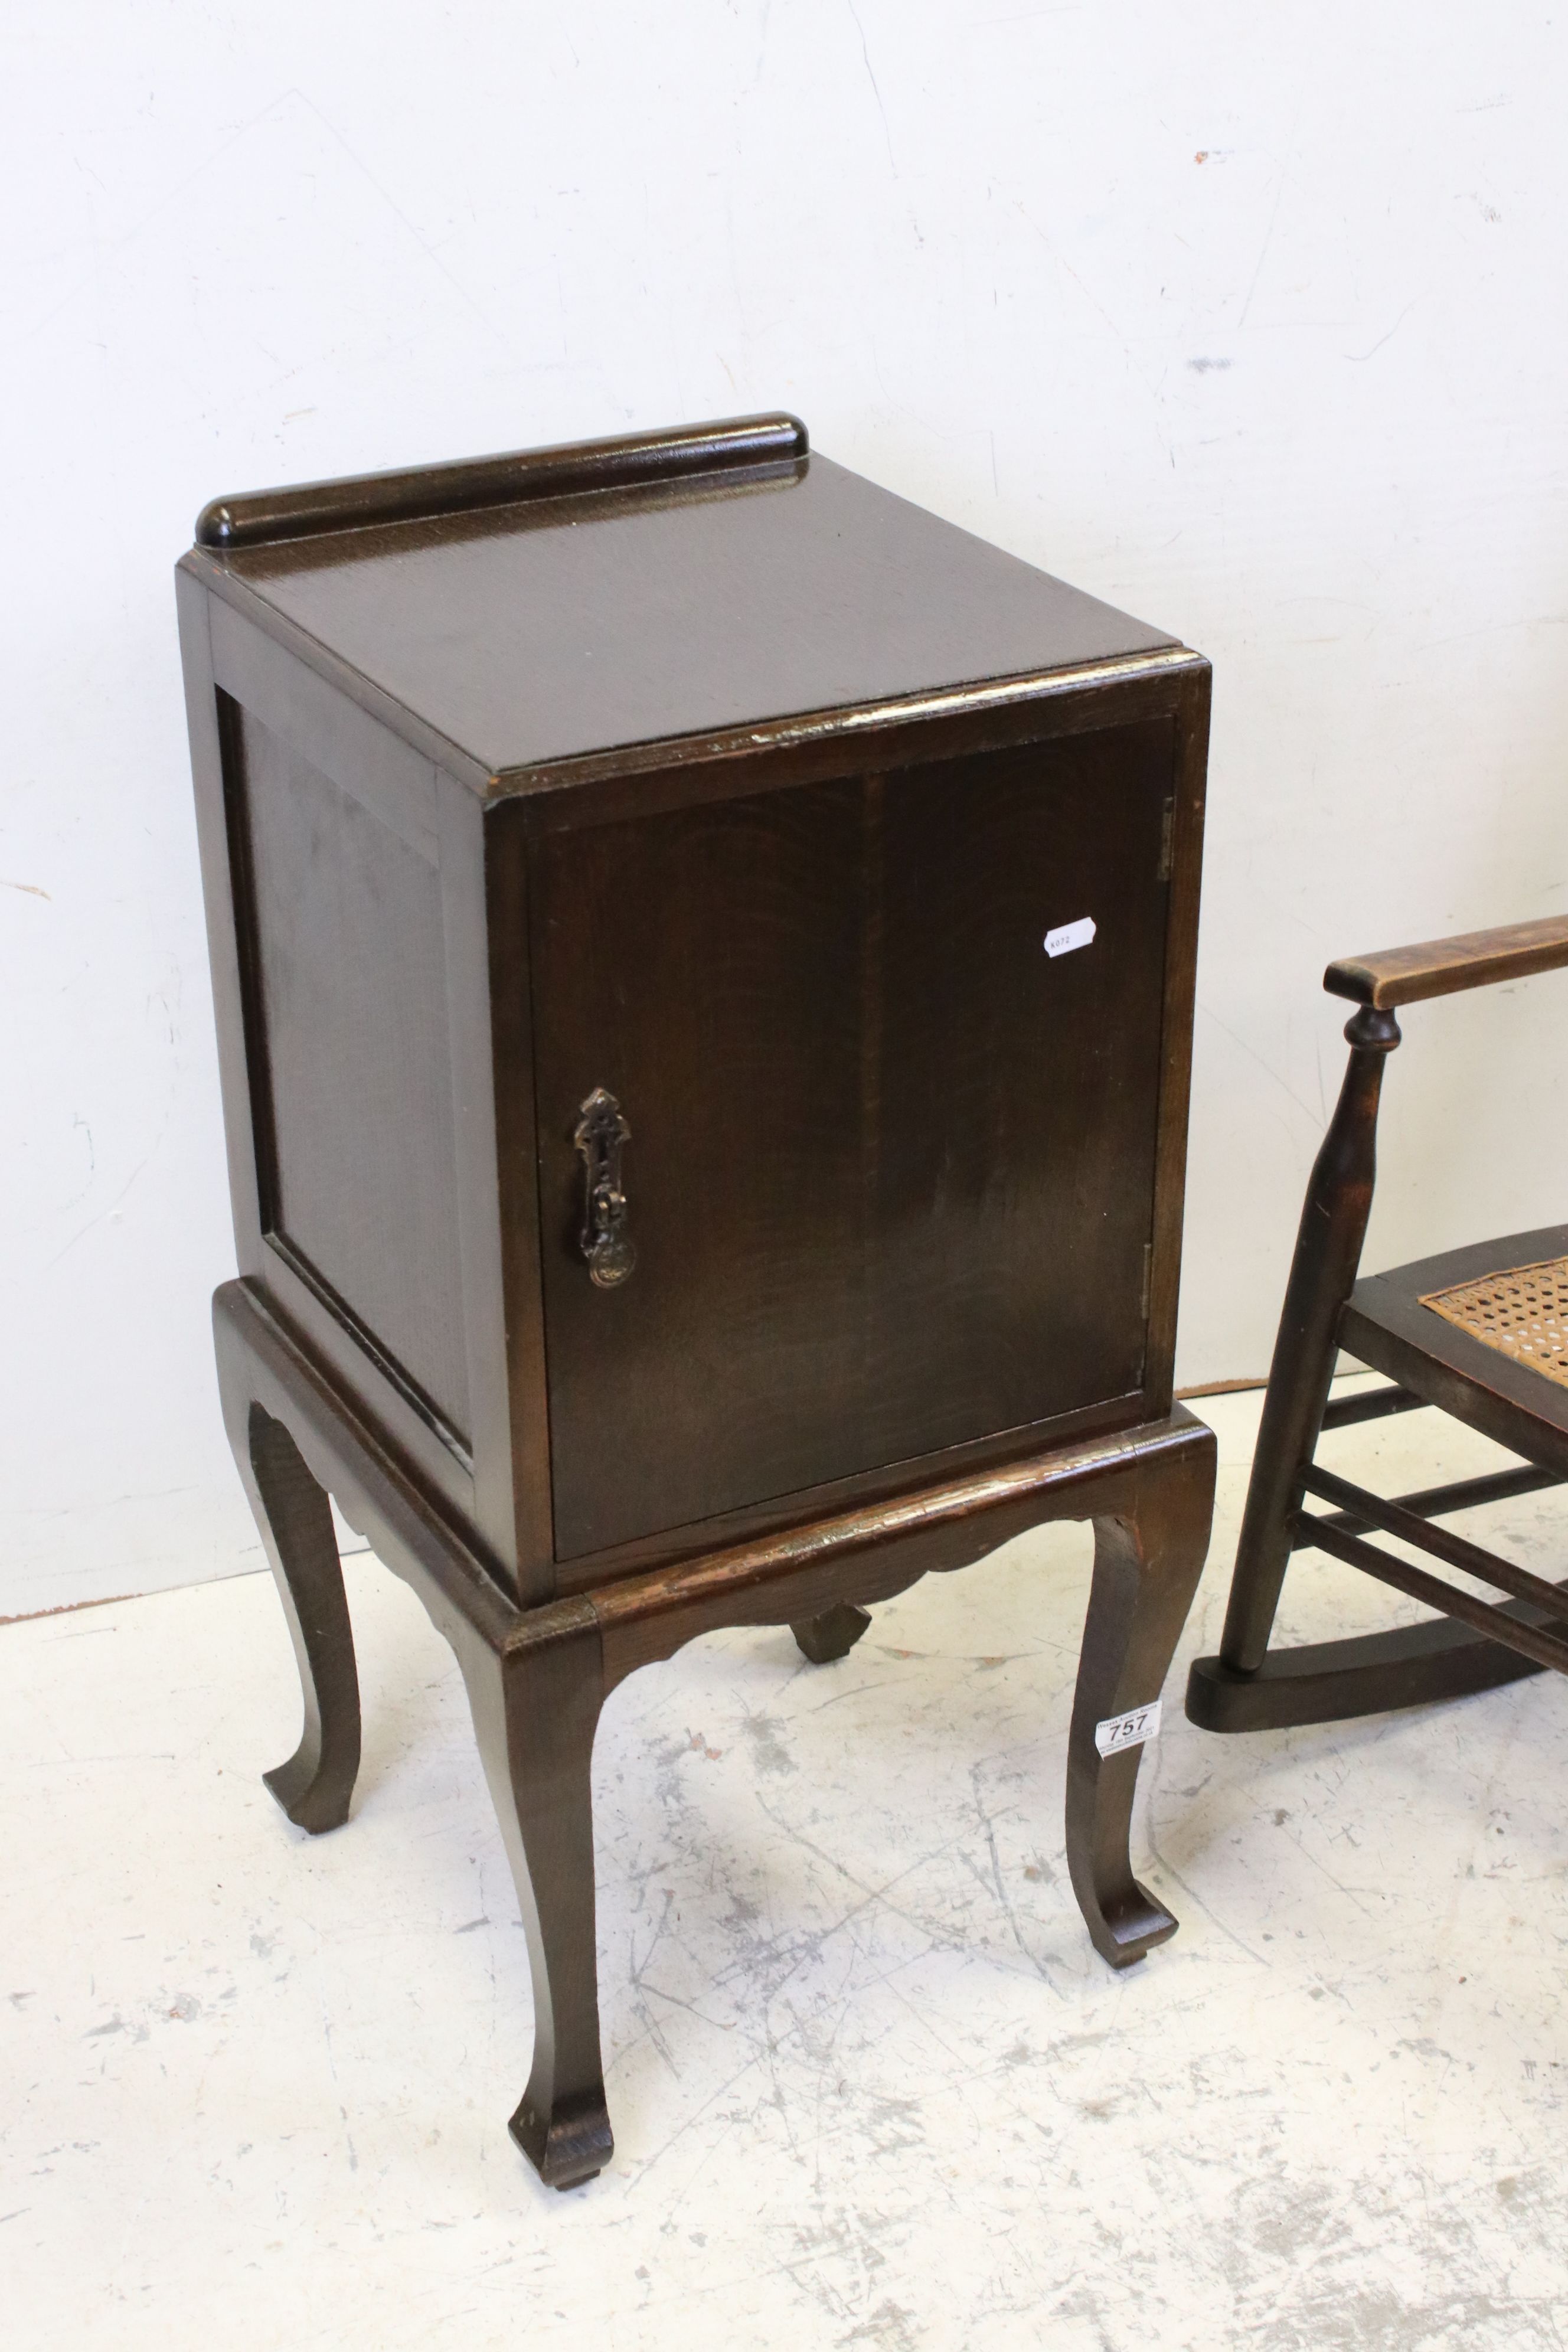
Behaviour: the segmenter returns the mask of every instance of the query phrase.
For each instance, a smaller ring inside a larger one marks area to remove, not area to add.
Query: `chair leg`
[[[822,1664],[842,1658],[862,1637],[872,1622],[869,1612],[852,1604],[837,1604],[817,1617],[792,1623],[791,1630],[802,1653],[814,1664]]]
[[[1290,1521],[1300,1501],[1300,1476],[1312,1460],[1328,1400],[1343,1309],[1355,1281],[1375,1180],[1375,1136],[1384,1066],[1402,1036],[1394,1013],[1362,1009],[1346,1024],[1345,1035],[1352,1049],[1333,1118],[1314,1164],[1307,1192],[1268,1381],[1219,1655],[1232,1672],[1255,1673],[1264,1660],[1292,1546]]]
[[[1292,1525],[1322,1427],[1344,1308],[1354,1285],[1375,1179],[1375,1132],[1384,1065],[1402,1035],[1394,1013],[1363,1008],[1346,1025],[1345,1035],[1352,1049],[1338,1104],[1309,1183],[1264,1405],[1219,1654],[1193,1662],[1186,1696],[1187,1718],[1204,1729],[1229,1733],[1338,1721],[1491,1688],[1542,1670],[1504,1645],[1450,1623],[1426,1623],[1279,1651],[1268,1644],[1293,1541]]]
[[[361,1755],[360,1702],[352,1628],[329,1499],[307,1466],[288,1428],[253,1403],[245,1423],[246,1444],[235,1447],[239,1467],[275,1577],[293,1641],[302,1686],[304,1722],[300,1747],[287,1762],[264,1775],[267,1785],[292,1822],[316,1834],[346,1822]]]
[[[546,2184],[563,2189],[595,2177],[614,2153],[604,2086],[598,2017],[591,1768],[595,1733],[605,1693],[599,1631],[590,1610],[579,1628],[547,1644],[504,1653],[473,1647],[461,1659],[482,1760],[510,1861],[528,1941],[535,2010],[534,2050],[528,2084],[509,2127]]]
[[[1129,1508],[1095,1518],[1095,1562],[1069,1737],[1067,1784],[1067,1853],[1073,1888],[1097,1950],[1114,1967],[1126,1968],[1174,1932],[1178,1921],[1133,1876],[1128,1846],[1142,1742],[1100,1754],[1096,1728],[1157,1702],[1204,1566],[1212,1518],[1215,1445],[1209,1440],[1143,1472]]]

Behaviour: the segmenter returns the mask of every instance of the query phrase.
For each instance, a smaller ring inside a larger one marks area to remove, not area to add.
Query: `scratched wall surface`
[[[782,1631],[717,1635],[630,1679],[609,1703],[595,1748],[600,1978],[616,2158],[597,2181],[564,2196],[541,2188],[506,2136],[531,2046],[525,1947],[454,1663],[410,1594],[371,1561],[350,1567],[367,1707],[365,1762],[350,1824],[314,1843],[286,1824],[257,1778],[287,1750],[300,1716],[292,1657],[268,1580],[245,1579],[0,1631],[0,1772],[16,1804],[0,1888],[0,2253],[8,2343],[21,2352],[277,2352],[280,2346],[430,2352],[595,2346],[638,2352],[1559,2352],[1568,2336],[1568,2077],[1561,2021],[1568,1692],[1551,1675],[1420,1715],[1234,1740],[1194,1731],[1173,1703],[1187,1655],[1216,1639],[1257,1399],[1221,1400],[1221,1536],[1144,1779],[1134,1858],[1182,1925],[1174,1940],[1119,1979],[1091,1952],[1066,1882],[1061,1775],[1089,1549],[1085,1530],[1058,1528],[887,1605],[847,1660],[811,1669]],[[1395,1486],[1478,1470],[1489,1449],[1457,1432],[1437,1467],[1418,1414],[1331,1441],[1347,1473]],[[1286,1591],[1289,1639],[1388,1622],[1401,1605],[1346,1570],[1300,1563]],[[1508,1509],[1507,1549],[1549,1571],[1562,1504],[1549,1496]]]
[[[836,457],[1202,646],[1218,676],[1181,1373],[1191,1383],[1261,1370],[1304,1173],[1335,1078],[1337,1021],[1316,994],[1330,953],[1561,908],[1568,885],[1561,765],[1568,610],[1562,221],[1568,215],[1568,24],[1533,5],[1405,0],[1263,12],[1233,0],[1030,6],[1018,0],[608,0],[528,7],[85,1],[6,15],[4,89],[6,739],[0,869],[9,1130],[0,1222],[7,1331],[0,1614],[254,1567],[258,1557],[221,1445],[204,1300],[231,1265],[213,1047],[168,573],[199,503],[218,490],[787,404]],[[1557,1080],[1567,978],[1412,1017],[1373,1244],[1384,1257],[1557,1214],[1566,1130]]]

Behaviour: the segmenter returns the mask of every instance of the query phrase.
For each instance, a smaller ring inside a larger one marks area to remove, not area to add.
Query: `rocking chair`
[[[1455,1250],[1359,1282],[1355,1279],[1373,1190],[1376,1124],[1384,1059],[1401,1042],[1396,1006],[1568,965],[1568,918],[1560,917],[1346,960],[1329,966],[1323,986],[1359,1005],[1343,1033],[1352,1050],[1336,1111],[1310,1181],[1266,1396],[1220,1653],[1192,1664],[1185,1703],[1189,1720],[1211,1731],[1237,1732],[1348,1718],[1479,1691],[1550,1667],[1568,1673],[1568,1585],[1555,1586],[1432,1522],[1450,1514],[1568,1481],[1568,1225],[1552,1226]],[[1521,1466],[1384,1500],[1317,1465],[1319,1433],[1426,1406],[1438,1407],[1521,1457]],[[1328,1642],[1271,1650],[1269,1639],[1290,1554],[1316,1548],[1442,1613],[1433,1622]],[[1511,1598],[1492,1605],[1365,1538],[1388,1535]],[[1393,1384],[1329,1402],[1336,1351],[1342,1348]]]

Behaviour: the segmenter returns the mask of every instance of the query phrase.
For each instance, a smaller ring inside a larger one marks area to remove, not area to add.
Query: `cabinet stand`
[[[1187,1412],[1083,1441],[526,1610],[510,1598],[476,1536],[432,1499],[395,1445],[364,1416],[245,1282],[227,1282],[214,1297],[215,1332],[226,1422],[291,1627],[304,1690],[304,1732],[298,1752],[266,1780],[291,1821],[319,1833],[346,1820],[361,1749],[353,1643],[326,1492],[385,1564],[413,1586],[460,1664],[527,1930],[535,2005],[533,2066],[510,2130],[546,2183],[564,2189],[601,2170],[613,2150],[604,2090],[597,2009],[591,1768],[595,1731],[605,1697],[629,1673],[721,1626],[788,1623],[814,1662],[840,1657],[866,1629],[865,1603],[891,1597],[927,1573],[967,1566],[1033,1526],[1059,1517],[1094,1520],[1095,1561],[1068,1742],[1066,1842],[1072,1885],[1096,1948],[1113,1967],[1126,1968],[1175,1931],[1176,1920],[1132,1875],[1127,1842],[1141,1748],[1100,1754],[1095,1727],[1157,1699],[1205,1561],[1215,1486],[1215,1438]]]

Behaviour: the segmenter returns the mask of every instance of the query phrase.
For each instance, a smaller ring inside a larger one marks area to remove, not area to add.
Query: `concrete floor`
[[[523,1941],[451,1660],[407,1591],[367,1558],[348,1564],[366,1696],[366,1754],[353,1822],[320,1842],[289,1828],[258,1780],[295,1737],[298,1685],[269,1580],[247,1577],[0,1630],[5,1836],[0,2322],[7,2347],[271,2352],[281,2347],[847,2347],[1135,2352],[1147,2346],[1413,2352],[1568,2346],[1568,2047],[1561,1996],[1568,1928],[1568,1691],[1547,1676],[1420,1716],[1236,1741],[1200,1735],[1180,1715],[1185,1657],[1216,1638],[1258,1400],[1208,1400],[1223,1458],[1217,1538],[1145,1776],[1135,1852],[1184,1924],[1176,1941],[1121,1979],[1091,1953],[1066,1885],[1060,1823],[1065,1735],[1087,1580],[1087,1531],[1056,1528],[886,1605],[848,1661],[812,1670],[782,1631],[714,1636],[625,1685],[605,1711],[596,1758],[604,2020],[617,2158],[599,2181],[563,2196],[540,2189],[504,2128],[527,2070],[531,2009]],[[1389,1491],[1496,1459],[1486,1444],[1419,1415],[1338,1436],[1334,1459]],[[1346,1570],[1303,1561],[1288,1587],[1285,1631],[1297,1639],[1390,1621],[1402,1605]],[[1521,1559],[1560,1573],[1563,1504],[1549,1495],[1486,1517]]]

